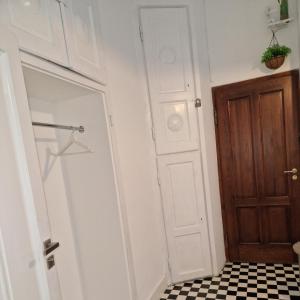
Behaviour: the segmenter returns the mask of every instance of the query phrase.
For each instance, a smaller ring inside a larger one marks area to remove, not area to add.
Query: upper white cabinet
[[[141,11],[141,20],[146,67],[147,67],[149,87],[156,141],[156,149],[158,154],[164,154],[196,150],[199,148],[199,144],[197,118],[197,112],[195,108],[195,83],[192,50],[192,42],[188,14],[185,8],[170,7],[172,8],[143,8]]]
[[[0,13],[1,23],[8,25],[18,38],[20,48],[26,51],[63,65],[68,65],[68,60],[62,22],[59,2],[52,0],[0,0]]]
[[[99,20],[99,10],[96,1],[92,0],[0,0],[0,23],[4,23],[9,26],[18,39],[20,48],[27,52],[41,57],[69,68],[85,76],[104,83],[105,77],[102,41]]]
[[[99,10],[96,1],[90,0],[65,0],[62,4],[62,10],[64,22],[64,26],[70,63],[71,68],[84,75],[98,80],[102,82],[105,81],[105,77],[103,53],[103,49],[99,19]]]

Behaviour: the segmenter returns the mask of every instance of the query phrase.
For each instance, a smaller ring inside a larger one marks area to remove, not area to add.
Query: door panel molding
[[[60,64],[64,66],[68,66],[68,60],[65,39],[63,29],[63,22],[61,18],[60,6],[58,1],[52,0],[15,1],[8,0],[0,1],[0,14],[1,18],[17,36],[20,48],[25,51]]]
[[[105,85],[106,81],[106,72],[104,64],[104,46],[102,34],[100,26],[99,13],[100,12],[97,1],[93,0],[65,0],[65,5],[61,3],[62,16],[63,16],[67,48],[70,62],[70,67],[74,70]]]
[[[187,7],[149,7],[141,9],[141,25],[143,33],[143,40],[145,60],[147,70],[148,84],[151,99],[152,117],[153,116],[156,139],[155,141],[157,154],[166,154],[187,151],[191,151],[199,149],[199,142],[197,122],[197,112],[195,108],[196,91],[194,69],[194,59],[192,53],[191,32],[188,15],[188,11]]]
[[[1,271],[8,277],[6,281],[9,287],[8,293],[13,295],[13,300],[24,299],[24,295],[33,300],[47,299],[60,300],[59,294],[55,297],[54,293],[58,290],[56,274],[48,274],[44,262],[42,243],[43,238],[49,234],[48,224],[43,224],[38,228],[39,221],[34,205],[34,199],[44,198],[41,184],[40,186],[38,162],[35,155],[35,147],[33,143],[32,131],[24,82],[22,76],[22,72],[17,42],[7,29],[0,27],[0,77],[1,117],[0,136],[5,147],[1,147],[1,170],[0,174],[1,180],[1,205],[0,216],[1,252],[0,256],[4,259],[4,267]]]
[[[170,259],[172,267],[172,279],[176,282],[187,280],[194,278],[207,276],[211,274],[211,265],[209,240],[207,226],[205,196],[203,186],[203,178],[201,170],[200,151],[196,151],[159,157],[158,162],[160,177],[166,228]]]

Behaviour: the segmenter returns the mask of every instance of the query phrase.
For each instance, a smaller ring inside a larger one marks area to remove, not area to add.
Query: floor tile
[[[215,277],[208,279],[200,279],[190,282],[183,283],[171,286],[162,295],[161,300],[175,299],[178,300],[199,300],[204,299],[208,300],[217,299],[235,300],[266,299],[300,300],[300,274],[298,265],[269,264],[241,263],[227,263],[224,268],[219,277]]]

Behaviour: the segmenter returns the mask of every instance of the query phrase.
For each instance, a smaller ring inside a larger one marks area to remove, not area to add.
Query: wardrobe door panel
[[[156,148],[158,154],[163,154],[194,150],[199,148],[197,121],[195,105],[195,86],[193,68],[192,45],[190,37],[191,36],[188,16],[185,8],[173,8],[156,8],[142,9],[141,14],[145,60],[147,68],[149,87],[156,139]]]
[[[20,48],[25,51],[63,65],[68,65],[68,61],[63,29],[63,25],[61,17],[60,6],[58,1],[50,0],[0,0],[0,14],[1,20],[5,22],[8,26],[15,34],[18,40]]]
[[[205,209],[205,199],[203,185],[203,179],[201,169],[200,153],[196,151],[194,152],[168,155],[159,157],[158,160],[165,219],[172,276],[173,281],[176,282],[187,280],[194,278],[207,276],[211,274],[210,255],[208,231],[207,227]]]
[[[66,36],[68,52],[71,68],[79,73],[103,83],[105,82],[105,73],[102,38],[100,27],[99,16],[100,11],[97,2],[93,0],[66,0],[65,4],[61,4],[64,21],[64,27]]]

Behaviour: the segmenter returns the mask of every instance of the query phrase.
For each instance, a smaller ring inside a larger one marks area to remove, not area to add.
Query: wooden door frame
[[[220,143],[220,139],[217,122],[218,115],[217,114],[217,98],[216,94],[218,90],[223,89],[229,89],[238,85],[242,87],[250,84],[254,84],[262,81],[266,81],[287,76],[291,76],[293,81],[296,81],[295,89],[294,93],[298,98],[298,107],[299,123],[300,121],[300,107],[299,98],[300,94],[299,75],[299,69],[295,69],[275,74],[260,77],[246,80],[244,81],[238,82],[212,87],[212,93],[213,103],[215,118],[215,131],[216,137],[217,157],[219,180],[220,192],[221,206],[224,235],[225,251],[227,260],[230,260],[230,255],[228,237],[228,229],[226,212],[225,205],[225,199],[224,195],[222,178],[223,178],[222,174],[221,157],[220,149],[221,147]],[[299,134],[300,134],[299,126],[298,128]]]

